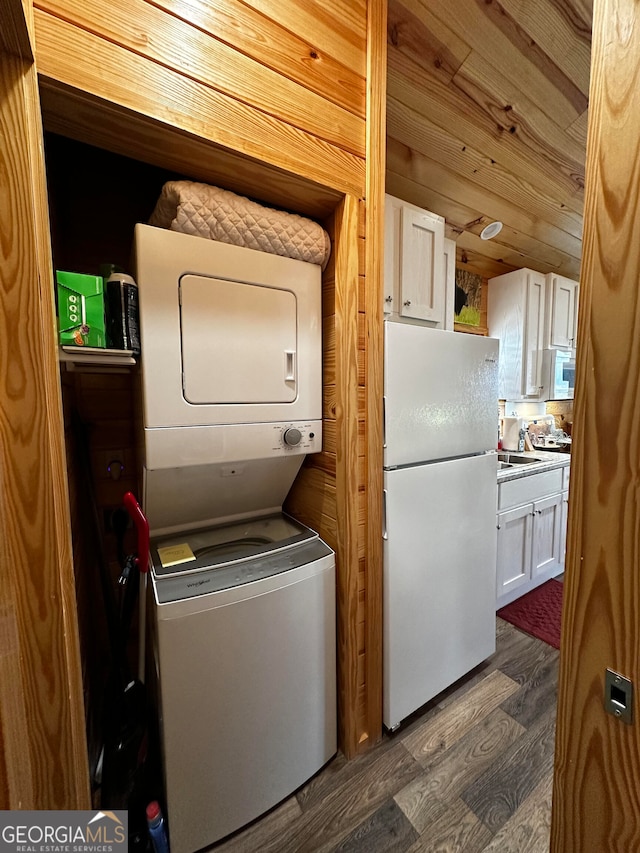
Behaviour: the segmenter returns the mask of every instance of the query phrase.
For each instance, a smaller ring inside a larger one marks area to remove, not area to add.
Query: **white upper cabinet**
[[[542,357],[545,340],[546,281],[544,275],[529,269],[520,269],[489,280],[488,295],[488,332],[491,337],[497,337],[500,341],[499,372],[499,398],[509,400],[543,400]]]
[[[574,281],[558,275],[551,273],[546,276],[547,282],[547,292],[546,337],[545,345],[552,348],[568,350],[575,349],[577,337],[577,324],[579,284]]]
[[[447,299],[453,303],[454,287],[447,289],[446,282],[444,226],[444,218],[386,194],[385,201],[385,252],[384,313],[414,320],[420,320],[433,327],[446,328]],[[451,306],[451,324],[453,315]]]
[[[400,274],[400,289],[401,297],[400,314],[405,317],[425,320],[444,324],[444,223],[441,218],[427,212],[413,210],[406,207],[402,211],[402,226]]]
[[[397,300],[397,287],[399,283],[399,256],[398,247],[400,242],[401,226],[401,207],[393,197],[385,195],[385,211],[384,228],[385,232],[384,255],[384,298],[383,309],[385,316],[397,310],[396,304]]]
[[[444,254],[445,268],[444,272],[445,282],[445,313],[444,328],[453,332],[454,326],[455,298],[455,275],[456,253],[456,244],[454,240],[446,238],[444,240]]]

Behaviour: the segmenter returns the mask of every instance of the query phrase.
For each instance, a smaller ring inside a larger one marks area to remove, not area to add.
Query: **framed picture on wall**
[[[462,269],[457,268],[455,278],[455,295],[454,322],[471,326],[480,326],[481,314],[481,298],[483,278],[479,275]]]

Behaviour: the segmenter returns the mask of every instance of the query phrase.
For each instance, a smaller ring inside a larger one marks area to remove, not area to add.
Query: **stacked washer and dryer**
[[[333,552],[313,531],[283,513],[281,507],[306,454],[321,451],[321,271],[317,265],[139,224],[134,234],[142,345],[143,505],[151,530],[148,679],[157,698],[171,853],[192,853],[239,829],[293,792],[336,754],[335,560]]]

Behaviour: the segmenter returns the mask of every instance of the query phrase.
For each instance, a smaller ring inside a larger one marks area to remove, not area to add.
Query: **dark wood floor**
[[[497,619],[497,654],[392,734],[386,735],[379,746],[349,763],[340,754],[303,788],[264,818],[214,848],[215,853],[333,853],[398,853],[423,851],[447,853],[548,853],[558,664],[558,651]]]

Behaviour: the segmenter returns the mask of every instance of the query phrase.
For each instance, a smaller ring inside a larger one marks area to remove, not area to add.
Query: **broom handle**
[[[149,563],[149,524],[137,500],[131,491],[124,495],[123,502],[136,527],[138,540],[136,564],[140,574],[139,605],[139,631],[138,678],[140,682],[144,684],[145,668],[146,611],[147,578]]]

